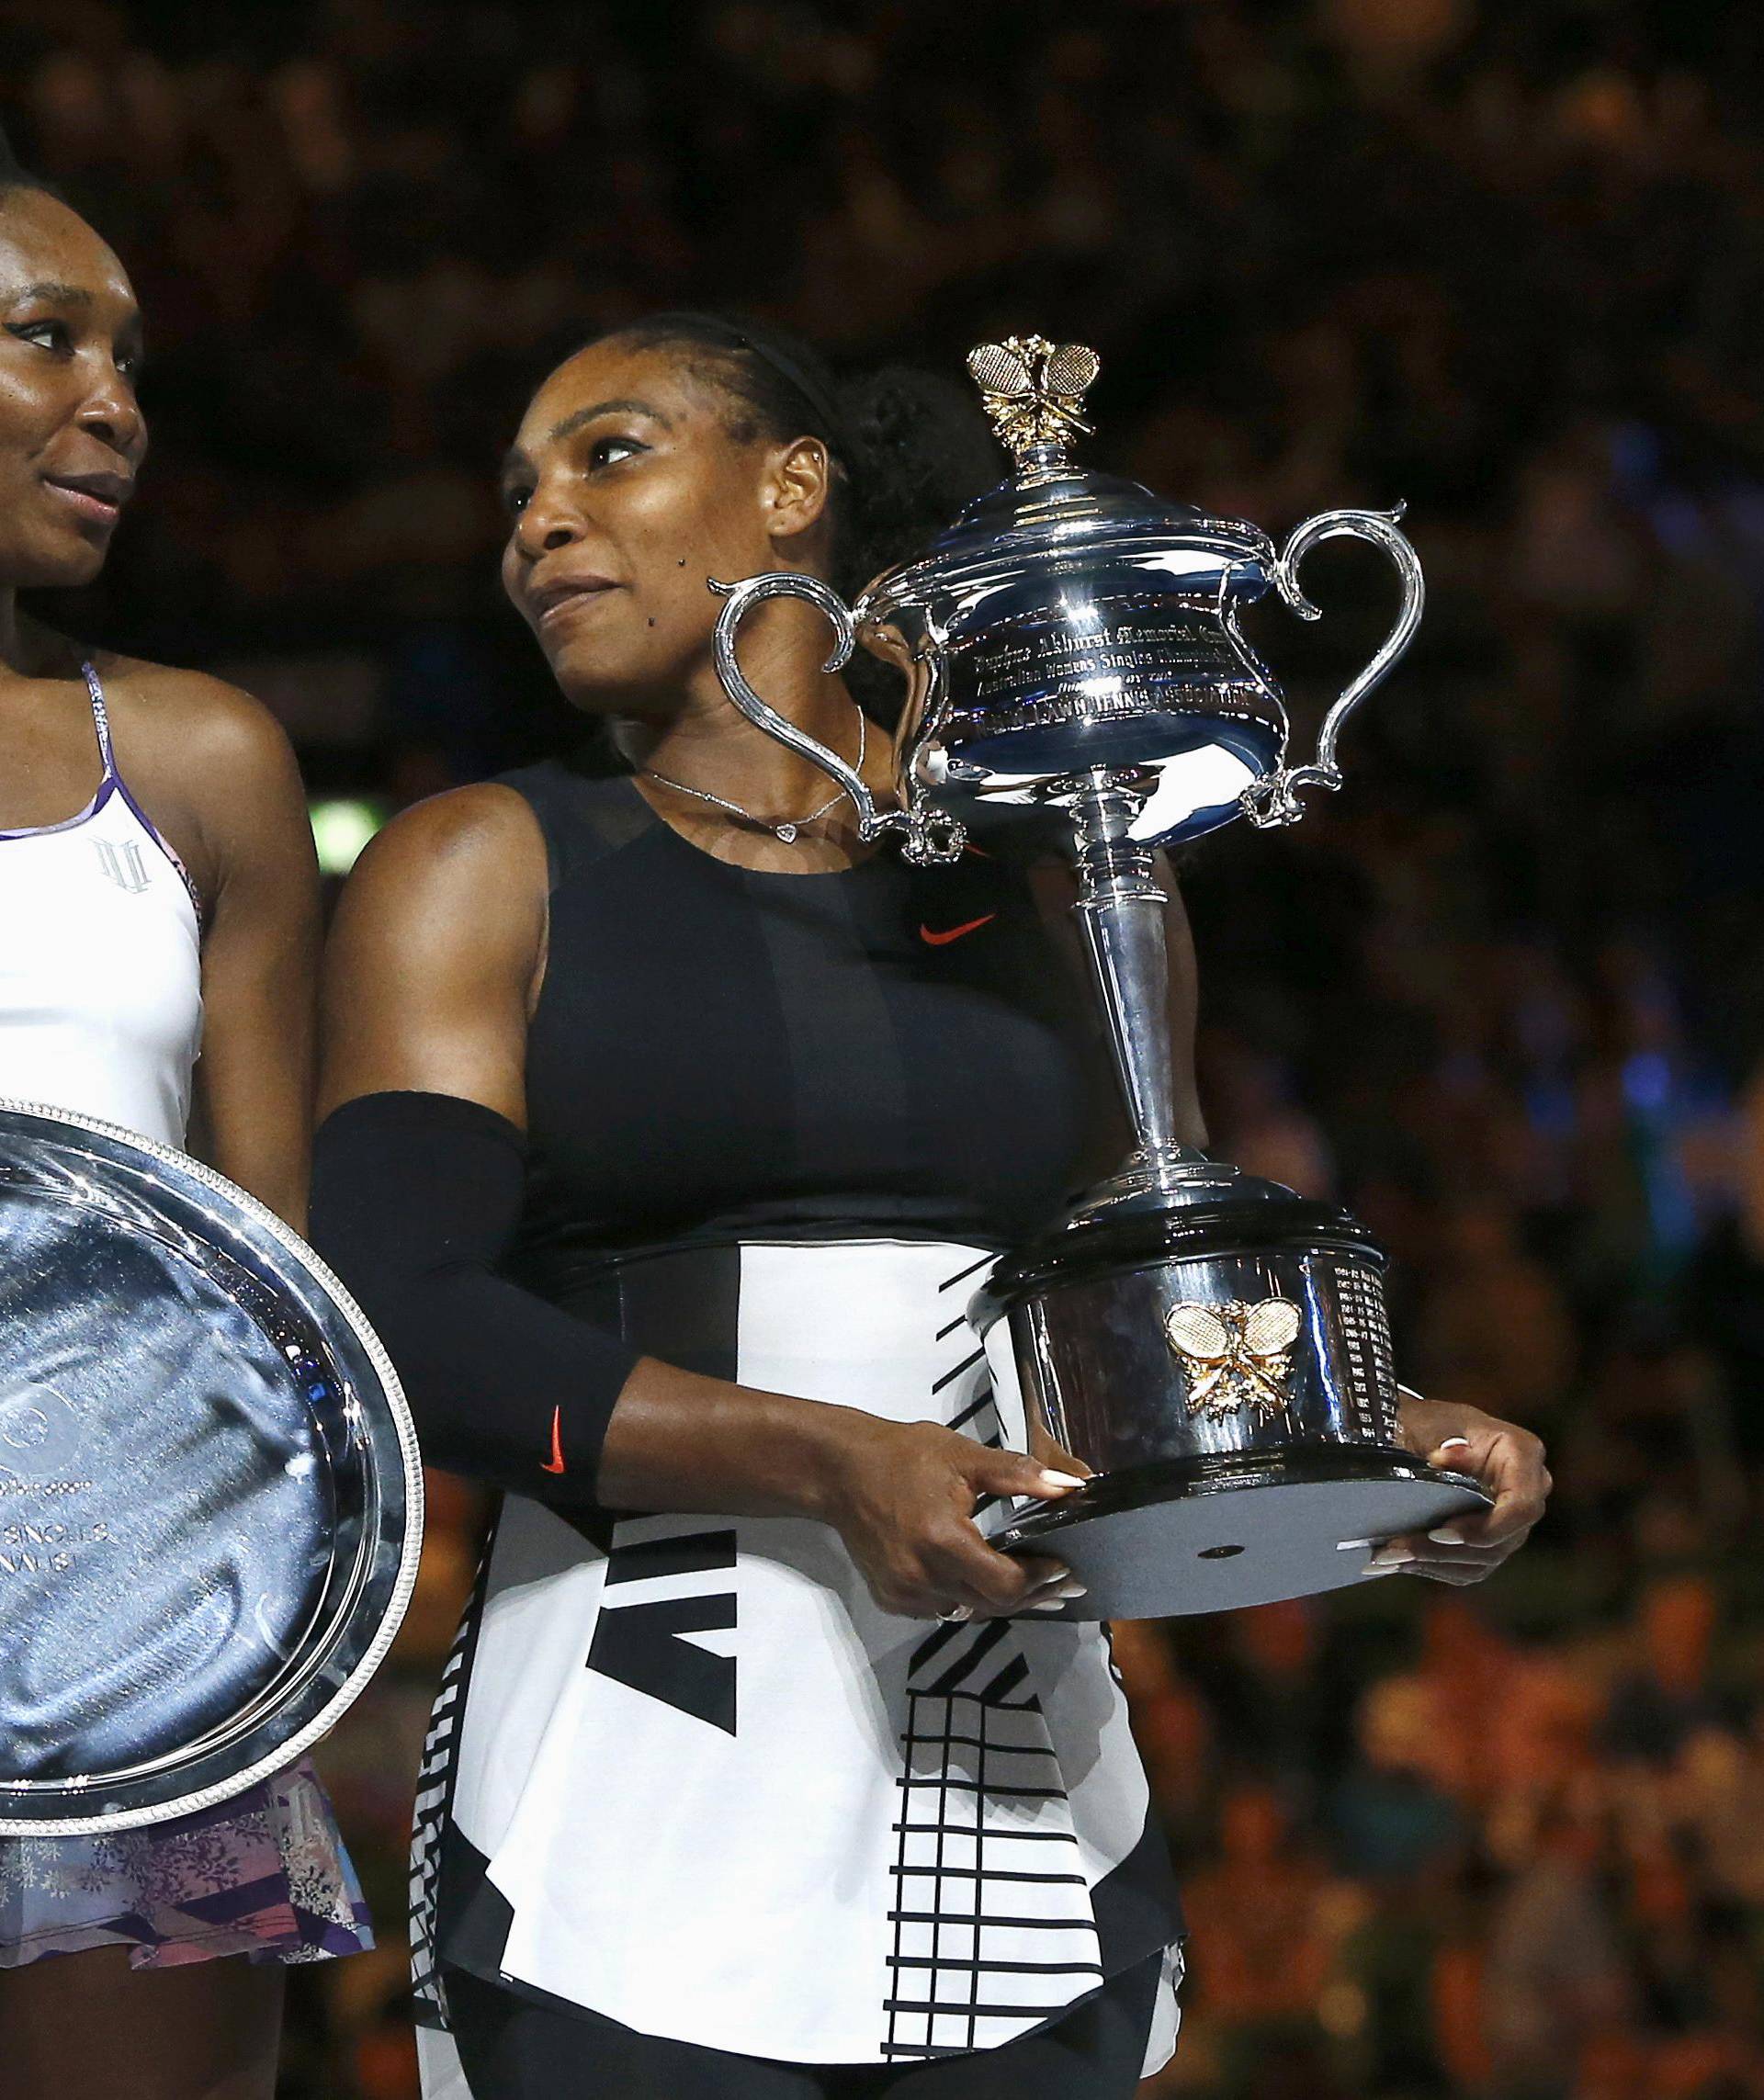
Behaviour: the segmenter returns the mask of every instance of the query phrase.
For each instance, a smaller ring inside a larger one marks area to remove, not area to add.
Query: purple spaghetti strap
[[[116,772],[107,708],[101,682],[93,663],[89,660],[83,662],[82,672],[88,690],[105,779],[114,778]]]
[[[81,666],[89,694],[103,767],[103,778],[94,809],[113,786],[177,874],[190,899],[199,930],[206,921],[202,898],[183,861],[137,800],[116,765],[103,687],[94,664],[88,659]]]

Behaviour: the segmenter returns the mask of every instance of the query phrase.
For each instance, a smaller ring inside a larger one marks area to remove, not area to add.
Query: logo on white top
[[[103,873],[126,894],[141,894],[150,886],[152,876],[143,858],[140,843],[135,841],[112,841],[100,840],[94,842]]]

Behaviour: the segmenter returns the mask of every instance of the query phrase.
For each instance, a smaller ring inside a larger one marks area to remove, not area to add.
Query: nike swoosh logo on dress
[[[920,929],[921,937],[928,945],[936,946],[945,945],[991,922],[997,916],[997,912],[989,912],[982,916],[947,930],[933,930],[922,922]]]
[[[542,1470],[554,1474],[561,1474],[567,1470],[560,1444],[560,1406],[554,1406],[553,1420],[551,1433],[551,1456],[548,1461],[542,1462]]]

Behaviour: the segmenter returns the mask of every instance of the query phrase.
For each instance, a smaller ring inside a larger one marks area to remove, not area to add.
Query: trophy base
[[[1360,1579],[1376,1542],[1490,1507],[1490,1497],[1466,1474],[1432,1468],[1397,1448],[1307,1446],[1264,1451],[1206,1455],[1136,1465],[1099,1478],[1057,1501],[1026,1505],[991,1541],[1004,1551],[1055,1554],[1068,1564],[1089,1592],[1055,1616],[1075,1620],[1173,1617],[1238,1609],[1350,1586]]]

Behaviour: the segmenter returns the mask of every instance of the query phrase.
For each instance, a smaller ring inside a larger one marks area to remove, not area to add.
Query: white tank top
[[[90,663],[85,666],[103,774],[90,805],[62,823],[19,831],[0,831],[0,1098],[45,1103],[112,1123],[174,1146],[184,1145],[202,1023],[199,904],[186,870],[131,796],[115,763],[101,683]]]

